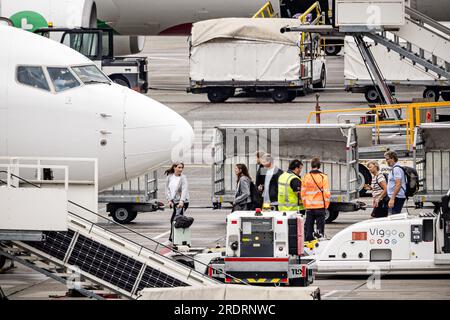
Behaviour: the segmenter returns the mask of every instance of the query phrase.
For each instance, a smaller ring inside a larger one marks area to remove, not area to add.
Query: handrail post
[[[320,94],[316,93],[316,104],[315,108],[316,114],[316,123],[319,124],[321,123],[321,113],[320,115],[321,110],[320,106],[319,101]]]

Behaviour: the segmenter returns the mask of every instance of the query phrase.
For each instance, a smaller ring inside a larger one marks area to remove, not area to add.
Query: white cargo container
[[[264,91],[272,93],[272,98],[277,102],[287,102],[295,99],[297,90],[306,88],[312,85],[316,87],[326,87],[326,67],[325,60],[320,50],[317,36],[311,36],[311,40],[304,43],[304,49],[302,53],[299,33],[281,33],[280,30],[283,26],[301,24],[297,19],[264,19],[230,18],[204,21],[194,24],[192,31],[190,45],[190,86],[187,90],[193,93],[207,93],[211,102],[223,102],[234,95],[236,89],[243,89],[247,91]]]
[[[381,45],[377,45],[371,40],[365,37],[365,41],[372,45],[370,49],[389,87],[394,93],[397,86],[419,86],[424,87],[423,97],[433,99],[438,102],[440,95],[447,101],[450,100],[450,95],[448,90],[450,90],[450,80],[434,75],[414,66],[409,60],[403,59],[394,51],[390,51],[385,47]],[[366,98],[369,103],[378,103],[380,98],[358,48],[353,37],[346,36],[344,47],[345,52],[344,69],[346,90],[357,93],[364,93]]]

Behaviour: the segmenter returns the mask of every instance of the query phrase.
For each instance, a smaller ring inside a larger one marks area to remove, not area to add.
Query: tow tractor
[[[297,286],[309,286],[313,281],[313,262],[303,260],[304,250],[303,230],[304,226],[304,219],[296,212],[280,212],[264,209],[257,209],[253,211],[236,211],[227,216],[226,248],[205,249],[192,255],[194,259],[194,269],[207,274],[211,277],[229,283],[246,283],[254,285]],[[191,254],[196,250],[190,250]],[[178,241],[174,237],[174,242]]]
[[[437,212],[423,213],[417,216],[411,216],[406,213],[378,219],[373,219],[357,223],[341,231],[328,241],[319,241],[316,254],[310,256],[311,261],[315,260],[315,268],[318,275],[334,274],[351,275],[365,275],[376,272],[383,274],[450,274],[450,226],[449,192],[442,199],[442,206]]]
[[[110,29],[92,28],[52,28],[42,28],[35,31],[36,33],[54,40],[66,45],[86,56],[90,59],[114,82],[139,92],[144,93],[148,93],[148,59],[145,57],[114,57],[114,31]]]

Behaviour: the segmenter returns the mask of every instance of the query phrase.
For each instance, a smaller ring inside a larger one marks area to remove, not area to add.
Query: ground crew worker
[[[305,233],[305,241],[310,241],[314,240],[314,223],[317,222],[317,230],[323,237],[325,226],[325,215],[330,203],[331,194],[329,188],[328,176],[320,171],[321,163],[320,159],[316,157],[311,160],[311,166],[312,170],[305,176],[302,182],[301,197],[306,210]]]
[[[289,170],[281,175],[278,180],[278,202],[279,208],[277,209],[281,212],[292,211],[300,212],[304,212],[304,208],[301,199],[300,190],[301,192],[301,179],[300,174],[302,170],[303,166],[303,162],[297,159],[290,162],[289,166]]]

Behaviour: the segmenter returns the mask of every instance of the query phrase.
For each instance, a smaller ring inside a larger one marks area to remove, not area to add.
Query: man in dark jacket
[[[263,202],[263,200],[262,191],[261,192],[259,187],[261,186],[261,190],[262,190],[262,189],[264,185],[265,175],[265,171],[264,167],[261,163],[261,158],[264,154],[264,152],[258,151],[256,153],[256,160],[257,168],[255,180],[255,185],[257,189],[256,196],[256,201],[257,199],[255,206],[257,208],[262,208]]]
[[[261,163],[263,166],[264,184],[258,186],[258,191],[262,192],[263,202],[266,203],[270,203],[271,206],[275,207],[275,210],[278,210],[278,180],[281,175],[283,171],[275,166],[273,157],[269,154],[264,154],[261,158]]]

